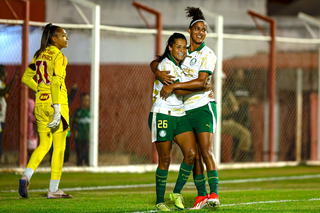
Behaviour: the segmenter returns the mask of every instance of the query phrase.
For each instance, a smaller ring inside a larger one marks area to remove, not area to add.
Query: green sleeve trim
[[[175,64],[173,65],[179,66],[170,54],[168,54],[168,56],[169,60],[173,62]]]
[[[178,78],[176,81],[173,82],[175,83],[179,82],[179,80]]]
[[[204,42],[194,51],[190,51],[191,45],[188,46],[188,53],[191,54],[192,52],[199,51],[205,46],[205,42]]]

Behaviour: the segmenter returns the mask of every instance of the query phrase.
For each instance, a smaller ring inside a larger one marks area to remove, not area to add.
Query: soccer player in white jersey
[[[172,146],[172,140],[174,140],[180,147],[184,156],[183,162],[181,164],[178,178],[173,192],[169,195],[169,199],[174,202],[176,207],[179,209],[184,209],[183,199],[181,195],[181,191],[193,169],[194,159],[196,155],[196,140],[191,126],[187,119],[182,99],[182,96],[177,96],[174,92],[170,93],[166,99],[160,98],[160,92],[163,86],[163,84],[157,79],[155,79],[153,93],[153,103],[149,117],[149,125],[152,135],[152,140],[155,144],[158,152],[159,162],[156,172],[156,206],[159,211],[170,211],[169,207],[165,204],[164,199],[168,170],[170,163],[170,153]],[[166,49],[162,56],[158,58],[160,62],[158,66],[158,70],[169,70],[170,74],[174,76],[174,81],[176,82],[180,81],[180,77],[182,70],[180,65],[186,55],[187,47],[187,42],[185,36],[179,33],[175,33],[169,37]]]
[[[202,91],[211,78],[215,65],[217,59],[213,51],[205,45],[204,41],[207,31],[207,25],[203,14],[200,8],[186,7],[187,17],[192,17],[188,30],[190,37],[190,44],[187,55],[181,66],[183,70],[181,77],[181,82],[173,82],[171,78],[173,77],[166,72],[162,72],[156,69],[157,63],[156,61],[151,62],[150,66],[157,78],[165,84],[160,92],[160,96],[166,98],[173,90],[179,95],[184,95],[184,103],[187,117],[191,125],[196,136],[197,146],[199,150],[195,160],[193,172],[194,181],[198,191],[198,195],[195,203],[193,209],[200,209],[208,204],[213,207],[220,205],[218,194],[218,178],[217,165],[213,153],[213,141],[216,125],[216,107],[215,100],[209,96],[210,91]],[[209,185],[210,187],[210,194],[207,193],[206,186],[206,179],[204,173],[204,168],[202,159],[206,166]],[[187,91],[194,93],[190,94],[186,94]]]

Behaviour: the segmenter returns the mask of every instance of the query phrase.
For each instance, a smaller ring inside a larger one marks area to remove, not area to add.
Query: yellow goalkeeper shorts
[[[37,121],[37,126],[38,132],[50,132],[50,131],[54,133],[57,132],[62,132],[70,129],[69,126],[69,108],[67,104],[60,105],[61,111],[61,120],[59,126],[53,129],[47,127],[47,124],[52,121],[54,112],[53,106],[50,104],[43,104],[39,105],[36,105],[35,108],[34,113],[36,117]]]

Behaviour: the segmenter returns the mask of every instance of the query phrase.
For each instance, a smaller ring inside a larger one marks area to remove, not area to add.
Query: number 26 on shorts
[[[158,128],[161,128],[159,129],[163,128],[167,128],[168,127],[167,120],[158,120]]]

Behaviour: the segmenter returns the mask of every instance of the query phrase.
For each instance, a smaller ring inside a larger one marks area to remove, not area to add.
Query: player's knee
[[[184,162],[188,162],[188,165],[193,165],[195,160],[196,160],[197,154],[196,150],[190,149],[187,155],[184,155]],[[198,159],[199,161],[199,158]]]
[[[40,139],[38,148],[43,150],[47,152],[49,151],[52,145],[52,138],[50,133],[46,132],[39,132],[39,139]]]
[[[171,158],[170,160],[170,155],[163,155],[159,157],[159,165],[163,168],[167,170],[169,168],[170,162]]]
[[[213,150],[211,149],[205,149],[207,150],[202,150],[202,156],[205,161],[205,159],[209,159],[213,158]]]

